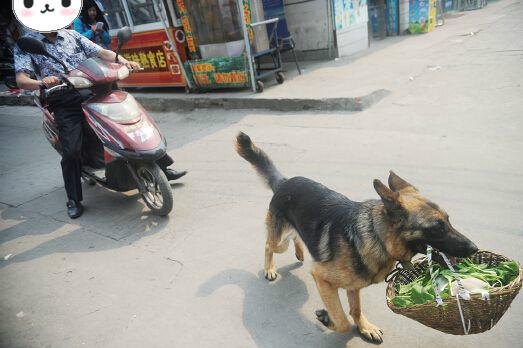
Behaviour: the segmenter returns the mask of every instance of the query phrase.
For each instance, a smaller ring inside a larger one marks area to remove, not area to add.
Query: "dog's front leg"
[[[314,269],[311,271],[321,297],[327,309],[317,310],[315,313],[319,321],[328,328],[334,331],[341,332],[345,332],[349,331],[351,326],[341,304],[337,288],[327,281],[326,281],[321,277],[321,273]]]
[[[350,308],[350,313],[358,328],[361,334],[367,339],[374,342],[379,343],[383,343],[383,332],[376,326],[369,322],[368,322],[361,309],[360,294],[360,289],[356,290],[347,290],[347,294]]]

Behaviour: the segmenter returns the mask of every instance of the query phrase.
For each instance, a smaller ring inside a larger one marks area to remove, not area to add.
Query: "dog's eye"
[[[34,0],[24,0],[24,5],[26,8],[30,8],[33,7],[34,3]]]
[[[62,6],[65,7],[69,7],[71,4],[71,0],[62,0]]]

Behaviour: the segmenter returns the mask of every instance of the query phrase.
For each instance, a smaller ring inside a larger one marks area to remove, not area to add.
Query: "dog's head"
[[[467,257],[475,253],[478,249],[474,243],[455,229],[451,224],[447,213],[437,205],[421,195],[416,188],[391,171],[388,180],[389,188],[378,180],[374,180],[374,187],[384,204],[385,209],[394,227],[394,233],[398,233],[409,249],[414,253],[425,253],[427,244],[440,251],[454,257]]]

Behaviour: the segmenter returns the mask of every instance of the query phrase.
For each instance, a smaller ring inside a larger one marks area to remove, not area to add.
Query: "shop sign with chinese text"
[[[182,74],[180,62],[177,60],[166,34],[164,30],[150,31],[152,32],[133,33],[131,41],[124,46],[121,51],[121,55],[128,60],[138,62],[144,70],[132,74],[126,79],[119,82],[120,86],[138,87],[147,86],[185,86],[185,81]],[[186,57],[184,45],[177,43],[177,49],[182,61]],[[176,29],[171,29],[174,37]],[[117,41],[113,39],[113,44]]]
[[[238,57],[232,57],[214,58],[203,60],[186,61],[186,70],[190,71],[195,85],[202,90],[224,88],[245,88],[250,86],[249,71],[247,65],[246,57],[240,56]]]

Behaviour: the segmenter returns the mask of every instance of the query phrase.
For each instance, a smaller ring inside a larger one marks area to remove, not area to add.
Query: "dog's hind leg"
[[[347,290],[347,294],[350,308],[350,313],[358,328],[361,334],[367,339],[373,342],[378,343],[383,343],[383,332],[377,327],[368,321],[362,312],[361,308],[360,295],[360,289],[357,290]]]
[[[345,332],[349,331],[351,326],[341,304],[337,288],[321,277],[321,271],[318,267],[314,267],[311,273],[315,281],[321,297],[327,309],[317,310],[315,313],[319,321],[328,328],[334,331],[341,332]]]
[[[283,231],[286,226],[286,224],[284,220],[276,216],[271,212],[269,211],[266,216],[267,234],[267,239],[265,247],[265,263],[264,270],[266,280],[272,281],[277,278],[277,274],[275,270],[274,257],[274,253],[283,253],[288,249],[289,243],[288,239],[282,241],[282,237]]]
[[[303,244],[300,238],[298,237],[297,236],[294,240],[295,254],[297,259],[302,262],[304,261],[304,253]]]

